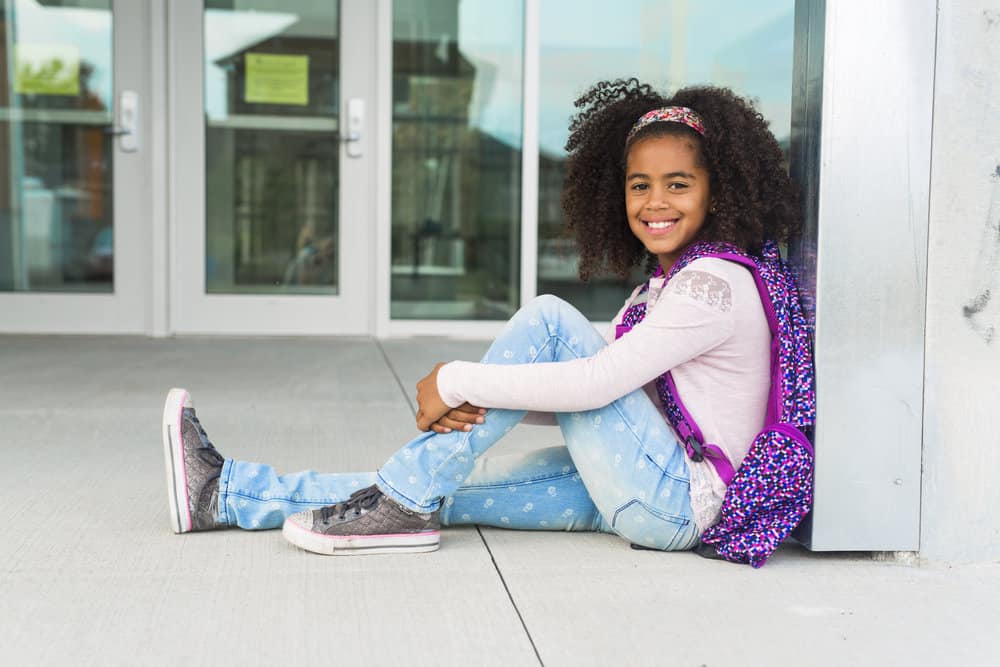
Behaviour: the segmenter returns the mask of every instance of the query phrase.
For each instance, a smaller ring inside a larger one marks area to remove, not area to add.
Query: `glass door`
[[[56,3],[33,0],[0,0],[0,330],[9,332],[138,333],[148,330],[150,311],[143,301],[150,285],[143,253],[148,253],[143,224],[148,165],[142,109],[148,86],[147,3],[102,0],[62,0]]]
[[[286,334],[370,334],[375,222],[372,183],[374,179],[375,4],[358,0],[187,0],[170,4],[171,98],[176,100],[172,117],[172,201],[174,205],[170,310],[171,330],[180,333]]]
[[[425,321],[432,329],[443,330],[439,320],[507,320],[520,306],[521,204],[522,199],[524,2],[472,3],[455,0],[395,0],[392,4],[392,113],[390,318],[399,321]]]

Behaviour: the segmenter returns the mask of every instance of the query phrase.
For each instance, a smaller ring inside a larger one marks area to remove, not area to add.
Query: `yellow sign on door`
[[[309,57],[302,55],[282,55],[255,53],[246,53],[245,58],[245,102],[252,103],[283,104],[290,105],[308,105],[308,71]]]
[[[45,44],[17,43],[15,47],[15,75],[14,88],[16,93],[21,94],[78,96],[80,92],[80,68],[78,47],[71,44]]]

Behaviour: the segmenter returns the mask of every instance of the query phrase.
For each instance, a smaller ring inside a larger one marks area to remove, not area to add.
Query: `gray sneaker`
[[[165,402],[162,425],[162,439],[165,459],[170,511],[174,533],[181,533],[213,529],[221,526],[218,521],[218,486],[224,459],[209,440],[196,415],[190,395],[185,389],[170,389]]]
[[[283,535],[290,542],[308,551],[329,555],[355,555],[381,553],[427,552],[438,549],[440,538],[440,510],[429,513],[413,512],[382,493],[375,485],[354,492],[346,502],[313,510],[304,511],[287,517],[283,525]]]

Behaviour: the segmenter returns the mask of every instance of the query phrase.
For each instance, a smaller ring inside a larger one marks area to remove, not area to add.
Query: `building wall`
[[[921,539],[922,557],[950,561],[993,560],[1000,558],[1000,66],[1000,3],[996,0],[940,0],[939,7],[930,204]]]

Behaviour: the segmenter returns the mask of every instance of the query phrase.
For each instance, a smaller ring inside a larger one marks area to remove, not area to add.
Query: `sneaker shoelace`
[[[348,512],[353,512],[353,516],[360,516],[362,509],[366,510],[370,510],[375,507],[383,493],[375,486],[373,485],[364,489],[354,492],[347,501],[330,506],[321,508],[320,512],[320,516],[325,522],[334,515],[338,519],[343,520],[346,516]]]
[[[197,451],[198,457],[207,464],[221,466],[224,464],[224,459],[211,442],[194,411],[192,410],[188,416],[191,422],[196,426],[201,444]]]

